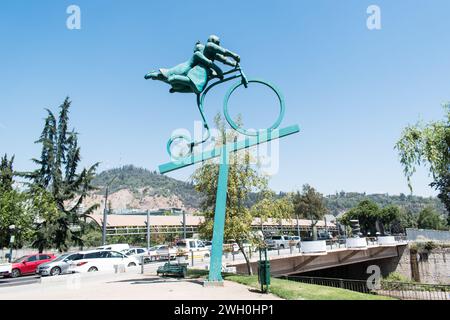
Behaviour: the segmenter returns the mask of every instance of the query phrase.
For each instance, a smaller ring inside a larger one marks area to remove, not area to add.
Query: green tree
[[[419,215],[418,220],[418,228],[423,229],[444,230],[446,229],[445,222],[442,218],[436,211],[431,208],[427,207],[422,210]]]
[[[402,233],[407,228],[417,228],[417,224],[418,214],[415,214],[412,212],[402,208],[401,210],[400,208],[400,212],[398,220],[401,227]]]
[[[276,219],[280,224],[283,219],[289,219],[293,217],[294,213],[294,208],[292,200],[290,196],[284,196],[280,198],[276,198],[276,195],[272,192],[262,192],[263,197],[255,204],[251,208],[251,213],[253,218],[258,218],[261,224],[261,229],[263,229],[263,224],[269,220],[267,219]]]
[[[9,160],[7,154],[6,154],[1,158],[0,163],[0,192],[4,192],[9,191],[13,189],[13,179],[14,173],[13,168],[14,156],[10,159]]]
[[[431,122],[425,125],[420,123],[408,127],[404,130],[400,139],[395,146],[399,153],[401,163],[404,169],[404,173],[407,178],[409,186],[412,192],[411,178],[416,171],[416,167],[423,164],[428,166],[434,182],[430,185],[440,192],[439,199],[445,204],[448,214],[448,220],[450,223],[450,198],[449,194],[450,186],[450,175],[449,171],[450,165],[450,104],[443,105],[446,113],[446,120]]]
[[[88,216],[98,205],[92,206],[85,211],[81,212],[82,203],[86,197],[94,188],[91,183],[98,165],[96,163],[88,169],[84,169],[80,172],[77,171],[81,158],[78,143],[78,133],[73,129],[69,131],[69,112],[71,103],[67,97],[59,109],[59,115],[58,120],[53,113],[47,109],[48,113],[42,133],[37,143],[42,145],[40,159],[32,159],[38,166],[37,170],[23,175],[32,180],[30,191],[32,196],[39,199],[34,205],[35,210],[39,212],[38,216],[40,220],[37,233],[37,243],[40,250],[53,244],[60,251],[66,251],[71,242],[82,245],[81,235],[71,231],[71,226],[83,224],[81,218]],[[57,214],[51,209],[49,213],[44,214],[53,201],[57,209]],[[40,204],[43,208],[37,209]]]
[[[27,200],[26,195],[18,191],[13,188],[14,180],[13,181],[14,173],[13,166],[14,156],[9,160],[6,154],[0,161],[0,248],[8,247],[12,232],[14,232],[15,240],[15,247],[21,247],[28,241],[31,233],[32,222],[32,218],[26,208]],[[14,231],[10,230],[10,226],[14,225],[15,227]]]
[[[317,240],[317,230],[316,226],[319,220],[323,219],[324,215],[327,213],[328,209],[326,208],[323,195],[315,190],[314,188],[307,184],[305,184],[302,189],[301,193],[298,191],[294,194],[292,199],[294,208],[294,211],[296,216],[311,220],[311,226],[313,230],[313,240]]]
[[[27,199],[24,194],[14,190],[8,190],[10,191],[0,192],[0,248],[8,247],[11,235],[12,235],[10,228],[11,224],[15,226],[14,233],[15,238],[14,247],[21,247],[27,243],[30,239],[33,221],[32,217],[27,210],[26,205],[26,201]]]
[[[251,242],[255,241],[252,231],[252,226],[253,216],[251,211],[245,204],[250,192],[254,192],[260,190],[264,190],[267,186],[267,178],[261,175],[250,163],[250,155],[248,151],[234,152],[230,156],[227,199],[226,214],[224,236],[224,241],[236,241],[246,260],[249,274],[251,274],[251,269],[249,259],[244,249],[244,243],[247,241]],[[204,163],[193,175],[193,180],[196,190],[200,192],[204,195],[201,205],[201,209],[205,219],[204,223],[201,224],[199,229],[201,234],[206,238],[211,238],[213,233],[214,213],[216,198],[219,168],[219,164],[215,161],[211,160]],[[222,145],[222,142],[228,142],[237,140],[237,136],[232,133],[226,134],[223,119],[216,115],[215,122],[220,134],[218,145]]]
[[[60,240],[55,238],[55,236],[60,237],[62,233],[59,229],[63,225],[64,217],[64,213],[58,210],[55,200],[50,192],[41,188],[35,188],[30,194],[30,204],[29,202],[28,210],[34,218],[35,226],[33,236],[32,246],[38,249],[41,254],[46,248],[51,248]]]
[[[378,205],[372,201],[368,200],[363,200],[355,207],[346,212],[341,218],[341,222],[345,225],[350,226],[350,220],[359,220],[360,227],[363,234],[367,234],[369,231],[372,235],[376,233],[376,222],[379,215],[380,209]]]
[[[350,220],[359,220],[362,234],[368,234],[375,235],[378,231],[383,235],[386,229],[396,233],[403,232],[404,228],[401,211],[397,206],[391,205],[381,208],[374,202],[370,200],[363,200],[355,207],[346,212],[341,219],[342,223],[348,226],[350,225]]]

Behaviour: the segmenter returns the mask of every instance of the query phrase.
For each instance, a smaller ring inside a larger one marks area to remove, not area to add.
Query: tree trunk
[[[237,242],[239,248],[243,255],[246,262],[248,273],[249,275],[253,275],[252,269],[250,263],[250,261],[248,257],[242,244],[243,243]]]

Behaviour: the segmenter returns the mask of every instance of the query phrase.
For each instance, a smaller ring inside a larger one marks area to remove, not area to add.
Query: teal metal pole
[[[229,167],[229,151],[224,143],[222,147],[221,158],[221,162],[219,168],[218,186],[217,189],[215,210],[212,245],[209,276],[208,281],[211,282],[224,282],[221,274],[222,268],[223,241],[224,237],[224,230],[226,210],[228,177]]]

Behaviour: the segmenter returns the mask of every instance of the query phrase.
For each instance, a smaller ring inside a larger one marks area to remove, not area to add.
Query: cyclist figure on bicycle
[[[213,61],[218,61],[230,66],[236,67],[241,58],[236,54],[220,46],[220,40],[218,36],[210,36],[206,45],[204,45],[199,42],[195,45],[193,57],[188,61],[169,69],[162,69],[148,73],[144,78],[147,79],[159,80],[168,83],[172,86],[170,92],[194,93],[199,94],[206,88],[208,81],[215,77],[223,78],[223,72]],[[233,61],[227,57],[232,57]]]

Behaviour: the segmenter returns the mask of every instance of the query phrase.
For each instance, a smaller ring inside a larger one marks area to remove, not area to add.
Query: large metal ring
[[[178,160],[186,158],[192,155],[193,149],[193,143],[190,137],[189,137],[185,135],[178,135],[170,138],[167,144],[167,151],[171,159]],[[184,140],[186,141],[186,145],[189,147],[189,151],[185,154],[178,156],[173,155],[172,152],[171,148],[172,144],[177,140]]]
[[[227,121],[233,129],[245,135],[250,136],[256,136],[260,133],[257,131],[249,130],[242,128],[234,122],[228,111],[228,104],[230,97],[236,89],[245,84],[241,83],[243,82],[238,82],[228,90],[224,100],[224,114]],[[254,83],[258,83],[266,86],[272,90],[277,95],[279,102],[280,107],[280,111],[278,117],[274,123],[269,127],[264,130],[270,131],[278,128],[283,120],[285,111],[285,104],[284,99],[280,91],[273,85],[265,81],[257,79],[248,80],[248,84]]]

